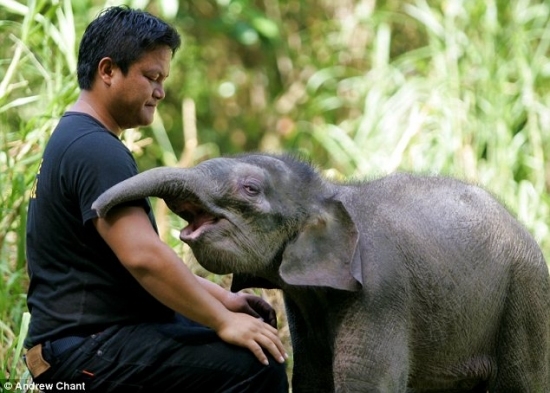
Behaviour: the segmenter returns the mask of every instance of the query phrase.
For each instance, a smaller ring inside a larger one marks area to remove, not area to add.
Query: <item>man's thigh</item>
[[[280,365],[271,358],[269,367],[261,364],[249,350],[227,344],[221,340],[213,330],[181,319],[173,323],[159,324],[141,324],[108,329],[104,332],[93,336],[71,354],[63,355],[55,373],[50,378],[75,383],[84,382],[88,391],[112,392],[124,389],[130,389],[134,392],[138,391],[187,392],[287,392],[288,386],[284,365]]]

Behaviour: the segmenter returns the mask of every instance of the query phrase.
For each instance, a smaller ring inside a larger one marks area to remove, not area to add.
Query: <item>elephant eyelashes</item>
[[[256,196],[260,194],[261,190],[260,186],[258,184],[252,183],[247,183],[249,182],[242,184],[242,187],[245,193],[249,196]]]

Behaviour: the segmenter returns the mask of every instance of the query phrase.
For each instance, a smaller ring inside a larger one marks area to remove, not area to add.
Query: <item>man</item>
[[[29,206],[27,229],[27,251],[30,280],[28,303],[32,318],[26,343],[26,361],[35,382],[85,383],[87,391],[109,392],[126,390],[160,392],[282,392],[288,390],[284,362],[286,355],[275,328],[264,321],[275,324],[274,312],[267,303],[255,296],[233,294],[210,282],[194,275],[171,249],[159,239],[148,200],[138,200],[120,207],[105,219],[100,219],[91,208],[92,202],[109,187],[137,173],[135,160],[119,138],[124,129],[151,124],[157,104],[164,98],[163,84],[169,74],[171,59],[180,44],[180,37],[172,27],[148,13],[124,7],[112,7],[101,13],[86,29],[79,48],[78,79],[81,92],[75,104],[61,119],[46,148]]]

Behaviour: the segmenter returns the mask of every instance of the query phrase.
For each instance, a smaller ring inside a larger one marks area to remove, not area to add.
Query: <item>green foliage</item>
[[[378,176],[396,170],[447,174],[476,182],[493,192],[515,212],[540,243],[546,256],[550,258],[548,172],[550,140],[550,4],[542,0],[500,1],[418,0],[272,1],[246,0],[192,0],[181,2],[166,0],[136,0],[127,2],[163,16],[182,32],[183,46],[174,59],[167,85],[167,96],[152,127],[126,132],[124,137],[142,169],[160,165],[190,165],[205,158],[244,151],[296,151],[309,158],[329,175],[338,178]],[[17,356],[17,339],[24,314],[27,283],[24,249],[26,205],[43,148],[60,115],[78,95],[75,73],[76,46],[85,26],[105,4],[99,1],[0,0],[0,273],[0,359],[0,379],[23,371],[21,361],[12,367]],[[180,222],[159,203],[156,208],[162,235],[180,254],[188,253],[176,236]]]
[[[14,377],[13,368],[22,368],[20,357],[22,346],[21,337],[14,333],[26,325],[23,317],[26,309],[25,296],[28,283],[25,262],[25,225],[28,196],[36,174],[44,145],[57,120],[71,100],[75,100],[77,92],[73,74],[76,65],[75,48],[75,30],[70,2],[51,4],[47,2],[30,1],[25,5],[14,1],[0,0],[0,33],[2,45],[0,64],[0,177],[0,278],[0,333],[0,379]]]
[[[547,3],[519,2],[507,3],[447,2],[438,7],[430,7],[424,0],[403,6],[404,13],[415,21],[425,37],[425,43],[396,56],[391,56],[391,22],[400,18],[389,14],[386,20],[372,25],[373,38],[370,49],[371,67],[361,76],[338,78],[333,85],[329,98],[335,109],[356,109],[356,114],[335,121],[322,121],[308,130],[332,155],[329,163],[345,174],[365,175],[390,172],[397,169],[448,174],[479,183],[493,192],[511,208],[536,236],[548,255],[548,200],[547,157],[550,138],[548,116],[550,9]],[[329,79],[324,68],[308,81],[314,92],[321,91]],[[310,94],[313,100],[319,101],[318,106],[327,106],[327,99]]]

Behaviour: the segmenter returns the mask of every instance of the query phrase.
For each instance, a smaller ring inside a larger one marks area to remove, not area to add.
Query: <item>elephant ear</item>
[[[302,286],[319,286],[351,291],[357,291],[362,287],[361,259],[358,245],[359,241],[359,235],[356,226],[345,207],[340,201],[330,200],[313,216],[309,218],[295,240],[286,247],[279,270],[281,278],[288,284]]]

